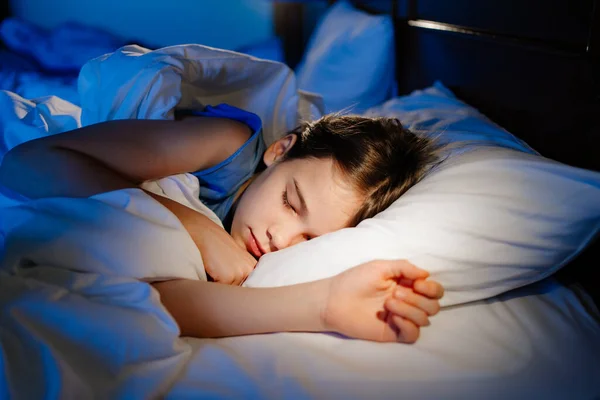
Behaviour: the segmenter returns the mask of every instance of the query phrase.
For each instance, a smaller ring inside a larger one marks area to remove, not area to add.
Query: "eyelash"
[[[294,212],[294,214],[297,214],[296,210],[293,205],[291,205],[287,197],[287,190],[284,190],[282,194],[281,193],[281,198],[283,201],[283,205],[287,208],[288,208]],[[305,234],[304,238],[307,240],[309,240],[313,238]]]
[[[288,198],[287,190],[284,190],[282,194],[282,200],[285,207],[292,210],[295,214],[296,212],[296,211],[289,201]]]
[[[287,190],[284,190],[282,193],[282,200],[285,207],[292,210],[295,214],[297,214],[296,210],[291,204],[288,199]],[[308,241],[312,239],[312,237],[307,235],[305,235],[305,239]]]

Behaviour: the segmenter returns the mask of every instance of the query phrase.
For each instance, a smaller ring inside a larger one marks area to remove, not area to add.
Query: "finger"
[[[415,280],[405,278],[401,278],[396,282],[400,285],[412,289],[414,285]]]
[[[399,286],[394,290],[394,297],[398,299],[416,307],[424,311],[427,315],[432,316],[438,313],[440,309],[439,302],[435,299],[429,298],[416,293],[411,289]]]
[[[233,285],[235,281],[235,278],[231,275],[226,276],[222,277],[215,278],[215,282],[216,282],[229,285]]]
[[[384,329],[380,338],[379,341],[384,342],[398,342],[399,330],[392,318],[393,314],[388,311],[384,311],[385,315],[383,319],[387,325],[387,329]]]
[[[391,317],[393,322],[398,330],[398,341],[404,343],[415,343],[419,337],[420,333],[420,328],[416,325],[410,321],[395,315]]]
[[[428,272],[417,267],[405,260],[389,260],[384,262],[387,264],[387,273],[389,278],[399,278],[401,277],[414,280],[419,279],[424,279],[430,276]]]
[[[236,272],[235,276],[233,278],[233,285],[237,285],[238,286],[242,284],[245,280],[251,271],[247,268],[243,268]]]
[[[230,285],[234,284],[235,279],[235,275],[230,271],[221,271],[216,273],[212,276],[214,281],[215,282],[223,284]]]
[[[251,268],[246,268],[246,270],[242,272],[241,277],[240,275],[239,280],[236,284],[239,286],[243,285],[243,284],[247,279],[251,273],[254,269],[254,267],[249,267]]]
[[[244,276],[240,274],[237,274],[232,280],[230,284],[235,286],[239,286],[243,280]]]
[[[385,303],[386,309],[395,315],[399,316],[405,319],[407,319],[419,326],[429,326],[430,322],[427,313],[419,308],[405,302],[394,297],[390,297]]]
[[[441,299],[444,294],[444,290],[441,284],[435,281],[427,280],[417,280],[414,284],[414,291],[433,299]]]
[[[247,263],[243,269],[244,279],[248,276],[255,270],[257,265],[257,262],[253,257],[252,260]]]

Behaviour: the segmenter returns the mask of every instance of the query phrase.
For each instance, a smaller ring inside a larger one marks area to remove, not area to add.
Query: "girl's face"
[[[363,199],[346,183],[332,160],[305,159],[280,162],[281,157],[294,145],[296,139],[295,135],[289,135],[272,144],[265,153],[264,160],[267,168],[252,181],[239,200],[232,222],[231,235],[240,246],[258,258],[264,254],[282,249],[303,241],[346,227],[361,204]]]

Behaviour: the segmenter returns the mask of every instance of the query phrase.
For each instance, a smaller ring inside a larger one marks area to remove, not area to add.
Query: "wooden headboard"
[[[359,8],[372,13],[393,15],[396,35],[396,76],[400,95],[429,86],[436,80],[440,80],[460,98],[478,109],[500,125],[524,140],[544,156],[575,166],[600,171],[600,0],[363,0],[352,2]],[[287,1],[275,3],[276,31],[283,39],[288,62],[292,67],[301,58],[308,35],[307,14],[314,4]],[[582,281],[600,304],[600,285],[592,277],[594,267],[599,266],[600,244],[599,240],[560,273],[563,279]]]

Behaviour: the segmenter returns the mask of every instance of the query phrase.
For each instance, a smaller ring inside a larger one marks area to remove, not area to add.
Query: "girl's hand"
[[[257,260],[247,251],[241,248],[227,232],[219,226],[203,215],[200,215],[189,232],[200,250],[206,272],[215,282],[234,285],[241,285],[256,266]]]
[[[329,294],[322,317],[326,329],[335,331],[350,337],[385,342],[395,342],[414,343],[419,337],[420,327],[429,325],[429,316],[435,315],[440,309],[439,300],[443,295],[443,289],[439,283],[425,280],[429,274],[404,260],[373,261],[358,266],[331,278]],[[403,286],[407,282],[414,282],[413,289]]]
[[[255,268],[257,261],[250,253],[240,247],[227,232],[204,215],[192,209],[178,203],[168,198],[146,191],[145,192],[171,211],[181,222],[200,251],[206,273],[216,282],[234,285],[240,285]]]

